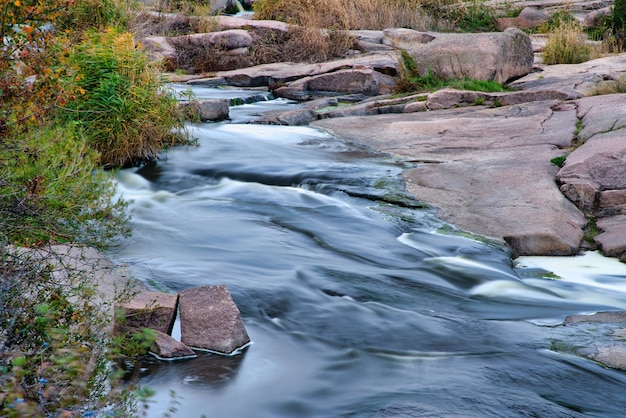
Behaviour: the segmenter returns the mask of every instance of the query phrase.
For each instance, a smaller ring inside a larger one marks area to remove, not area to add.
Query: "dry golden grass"
[[[548,37],[544,51],[543,58],[545,64],[575,64],[587,61],[590,57],[591,49],[586,41],[586,37],[581,28],[579,23],[571,21],[562,22],[555,27]]]
[[[275,0],[259,0],[254,4],[255,18],[260,19],[278,20],[306,27],[337,29],[366,29],[379,30],[391,27],[403,27],[424,30],[432,26],[433,20],[424,10],[434,7],[438,7],[445,2],[439,1],[409,0],[356,0],[348,2],[337,0],[301,0],[297,1]]]
[[[295,26],[286,32],[262,28],[247,28],[253,39],[252,44],[249,48],[249,54],[238,55],[225,53],[223,49],[218,46],[192,44],[183,37],[169,39],[179,52],[177,62],[171,63],[167,70],[172,71],[178,68],[194,72],[212,72],[249,67],[255,65],[279,62],[322,62],[344,56],[347,50],[353,47],[354,39],[345,32]]]

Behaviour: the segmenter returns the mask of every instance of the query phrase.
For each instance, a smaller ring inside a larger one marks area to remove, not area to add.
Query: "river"
[[[119,183],[123,195],[134,200],[131,206],[133,235],[109,255],[129,266],[135,275],[156,291],[175,292],[194,286],[226,284],[239,308],[253,344],[235,357],[200,353],[196,359],[177,362],[147,361],[141,370],[142,383],[157,392],[146,414],[158,418],[174,406],[174,417],[580,417],[623,417],[626,410],[626,375],[571,353],[585,336],[576,328],[559,325],[567,315],[626,308],[626,266],[593,253],[573,258],[530,257],[512,261],[506,249],[459,232],[435,218],[433,211],[404,195],[401,180],[402,162],[311,128],[245,124],[255,113],[294,106],[285,101],[273,100],[232,107],[230,121],[191,126],[199,146],[172,148],[158,164],[120,172]],[[212,92],[198,89],[199,96]]]

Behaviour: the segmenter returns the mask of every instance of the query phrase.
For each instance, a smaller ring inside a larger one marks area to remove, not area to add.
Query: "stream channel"
[[[120,172],[119,187],[124,196],[134,200],[131,206],[133,235],[109,255],[153,289],[173,293],[194,286],[226,284],[238,306],[252,343],[240,355],[224,356],[199,352],[197,359],[174,362],[147,361],[142,365],[141,382],[157,392],[147,416],[160,417],[174,404],[176,417],[266,418],[270,417],[623,417],[626,412],[626,373],[609,369],[572,353],[589,335],[561,324],[567,315],[626,308],[626,266],[593,253],[571,258],[529,257],[512,261],[505,248],[473,239],[436,219],[434,212],[404,195],[401,180],[402,162],[311,128],[245,124],[259,112],[298,106],[279,99],[231,107],[231,120],[190,126],[200,146],[172,148],[158,164]],[[193,88],[199,98],[253,93]]]

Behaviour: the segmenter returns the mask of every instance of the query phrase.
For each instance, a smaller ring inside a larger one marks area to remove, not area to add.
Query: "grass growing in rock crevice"
[[[511,91],[503,85],[494,81],[470,79],[471,78],[455,79],[447,79],[437,76],[430,71],[425,75],[421,74],[415,61],[404,49],[401,53],[401,60],[400,65],[402,72],[402,77],[397,82],[394,91],[396,94],[434,91],[446,87],[464,90],[487,92],[500,92]]]

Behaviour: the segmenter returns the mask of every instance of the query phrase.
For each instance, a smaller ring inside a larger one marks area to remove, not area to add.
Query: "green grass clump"
[[[561,167],[563,167],[567,157],[566,155],[562,155],[562,156],[555,157],[550,160],[551,163],[556,166],[560,168]]]
[[[494,81],[470,79],[471,78],[455,79],[445,79],[436,75],[431,70],[424,76],[419,71],[416,61],[411,57],[407,51],[403,50],[401,53],[401,58],[402,78],[396,83],[395,93],[406,93],[435,91],[442,88],[448,87],[463,90],[487,92],[500,92],[509,91],[506,87],[501,84]]]
[[[100,163],[108,167],[129,166],[142,161],[156,159],[162,149],[184,142],[184,136],[177,131],[183,128],[183,119],[174,95],[163,90],[159,68],[150,62],[148,56],[139,49],[131,34],[108,28],[106,32],[88,32],[84,41],[69,51],[68,64],[75,69],[75,77],[72,81],[75,92],[61,109],[59,117],[61,123],[74,123],[84,132],[90,145],[100,153]]]

